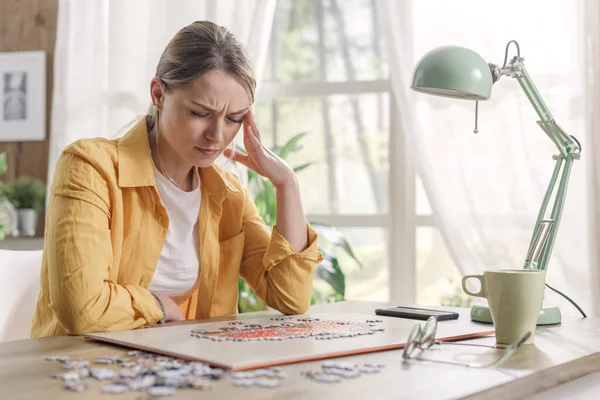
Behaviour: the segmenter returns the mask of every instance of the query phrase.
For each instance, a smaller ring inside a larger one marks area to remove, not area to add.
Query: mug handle
[[[470,295],[473,296],[486,298],[487,296],[487,292],[485,286],[485,280],[483,275],[467,275],[462,278],[462,287],[464,291],[465,292]],[[477,292],[472,292],[466,288],[466,281],[470,278],[471,278],[479,280],[480,282],[481,289]]]

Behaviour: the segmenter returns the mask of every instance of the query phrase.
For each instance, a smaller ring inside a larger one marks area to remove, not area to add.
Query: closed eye
[[[198,117],[203,118],[207,117],[209,114],[209,113],[202,114],[194,111],[190,111],[191,115]]]
[[[196,117],[205,118],[209,116],[211,114],[209,113],[201,113],[194,111],[190,111],[190,114]],[[228,117],[227,119],[232,122],[238,124],[240,124],[244,121],[241,119],[236,119]]]

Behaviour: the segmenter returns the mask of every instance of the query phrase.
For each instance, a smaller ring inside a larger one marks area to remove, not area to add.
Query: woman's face
[[[158,78],[154,78],[151,85],[151,93],[155,104],[159,105],[160,115],[160,130],[161,140],[166,142],[182,163],[198,167],[206,167],[212,164],[215,160],[231,142],[240,128],[244,114],[250,110],[251,102],[247,91],[237,80],[227,73],[217,70],[212,70],[200,76],[197,80],[183,88],[167,92]]]

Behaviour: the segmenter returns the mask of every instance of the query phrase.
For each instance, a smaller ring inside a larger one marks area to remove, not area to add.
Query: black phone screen
[[[458,319],[459,314],[455,312],[431,309],[398,306],[389,307],[379,308],[374,311],[378,315],[412,319],[425,320],[432,316],[436,316],[439,321]]]

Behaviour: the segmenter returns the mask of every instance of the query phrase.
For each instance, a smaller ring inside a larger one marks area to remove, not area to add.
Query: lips
[[[219,152],[218,151],[217,149],[212,149],[195,147],[195,149],[205,156],[210,157],[215,155]]]

